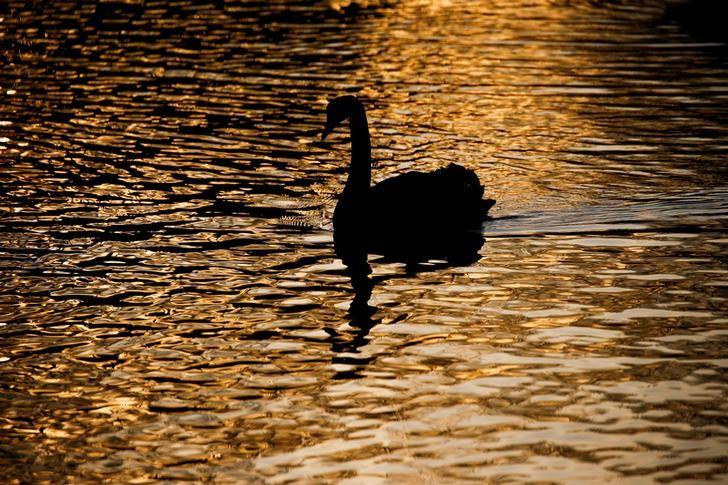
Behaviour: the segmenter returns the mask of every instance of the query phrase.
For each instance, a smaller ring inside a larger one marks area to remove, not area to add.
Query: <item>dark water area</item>
[[[577,483],[726,482],[728,478],[728,122],[728,49],[715,21],[720,1],[414,0],[375,2],[129,0],[121,1],[7,0],[0,4],[0,468],[9,483],[144,483],[157,481],[402,483],[513,482]],[[347,269],[334,252],[331,216],[348,171],[349,143],[344,129],[321,142],[327,99],[356,93],[366,106],[372,135],[375,182],[410,170],[432,170],[455,162],[475,171],[496,203],[485,226],[478,261],[461,266],[434,260],[414,270],[370,254],[372,315],[353,315],[347,310],[355,296]]]

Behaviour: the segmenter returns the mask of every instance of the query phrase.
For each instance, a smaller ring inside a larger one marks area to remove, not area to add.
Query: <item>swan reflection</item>
[[[369,333],[372,328],[381,322],[382,318],[375,318],[377,308],[369,303],[374,287],[388,279],[414,277],[420,271],[435,271],[454,266],[467,265],[477,262],[480,258],[480,251],[485,241],[480,232],[469,232],[453,234],[446,238],[438,238],[433,233],[432,238],[419,240],[405,258],[401,257],[402,242],[397,242],[393,245],[394,251],[387,251],[387,247],[379,245],[377,253],[381,256],[376,262],[388,262],[399,261],[406,264],[405,271],[397,275],[370,276],[372,272],[369,262],[366,241],[352,238],[335,231],[334,235],[336,255],[341,259],[346,268],[354,294],[349,307],[349,323],[350,331],[343,333],[329,328],[325,330],[330,334],[331,347],[334,354],[332,364],[344,364],[350,369],[336,373],[336,378],[349,378],[360,377],[359,372],[367,367],[377,357],[370,355],[358,355],[360,351],[369,341]],[[389,324],[395,323],[407,315],[392,319]],[[443,254],[449,255],[449,259],[442,259]]]

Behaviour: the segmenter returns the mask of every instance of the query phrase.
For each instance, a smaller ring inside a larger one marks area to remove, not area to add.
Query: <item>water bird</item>
[[[484,189],[475,172],[454,163],[430,172],[414,171],[402,174],[371,185],[371,140],[364,106],[356,96],[348,95],[334,98],[328,103],[326,124],[321,136],[323,140],[345,120],[349,119],[351,146],[351,162],[348,178],[336,205],[333,218],[335,251],[348,266],[365,264],[367,251],[410,263],[415,263],[430,259],[442,259],[452,264],[469,264],[480,258],[477,254],[484,241],[481,232],[481,224],[496,201],[483,198]]]

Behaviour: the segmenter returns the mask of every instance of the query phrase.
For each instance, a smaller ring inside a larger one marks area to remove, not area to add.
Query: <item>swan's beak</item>
[[[327,125],[324,129],[321,135],[321,139],[322,141],[326,139],[326,138],[333,130],[333,128]]]

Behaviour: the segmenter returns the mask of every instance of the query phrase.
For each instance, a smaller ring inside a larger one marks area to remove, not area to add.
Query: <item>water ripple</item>
[[[18,482],[187,480],[239,483],[306,481],[525,481],[726,481],[726,341],[728,93],[725,37],[705,2],[636,1],[328,1],[9,1],[0,6],[0,409],[0,463],[9,480]],[[331,214],[348,169],[346,137],[319,142],[326,100],[338,93],[356,93],[367,105],[374,145],[374,181],[408,170],[430,170],[455,161],[476,171],[496,204],[479,261],[457,268],[433,260],[416,270],[372,255],[373,316],[353,319],[346,311],[353,297],[349,275],[332,250]]]

